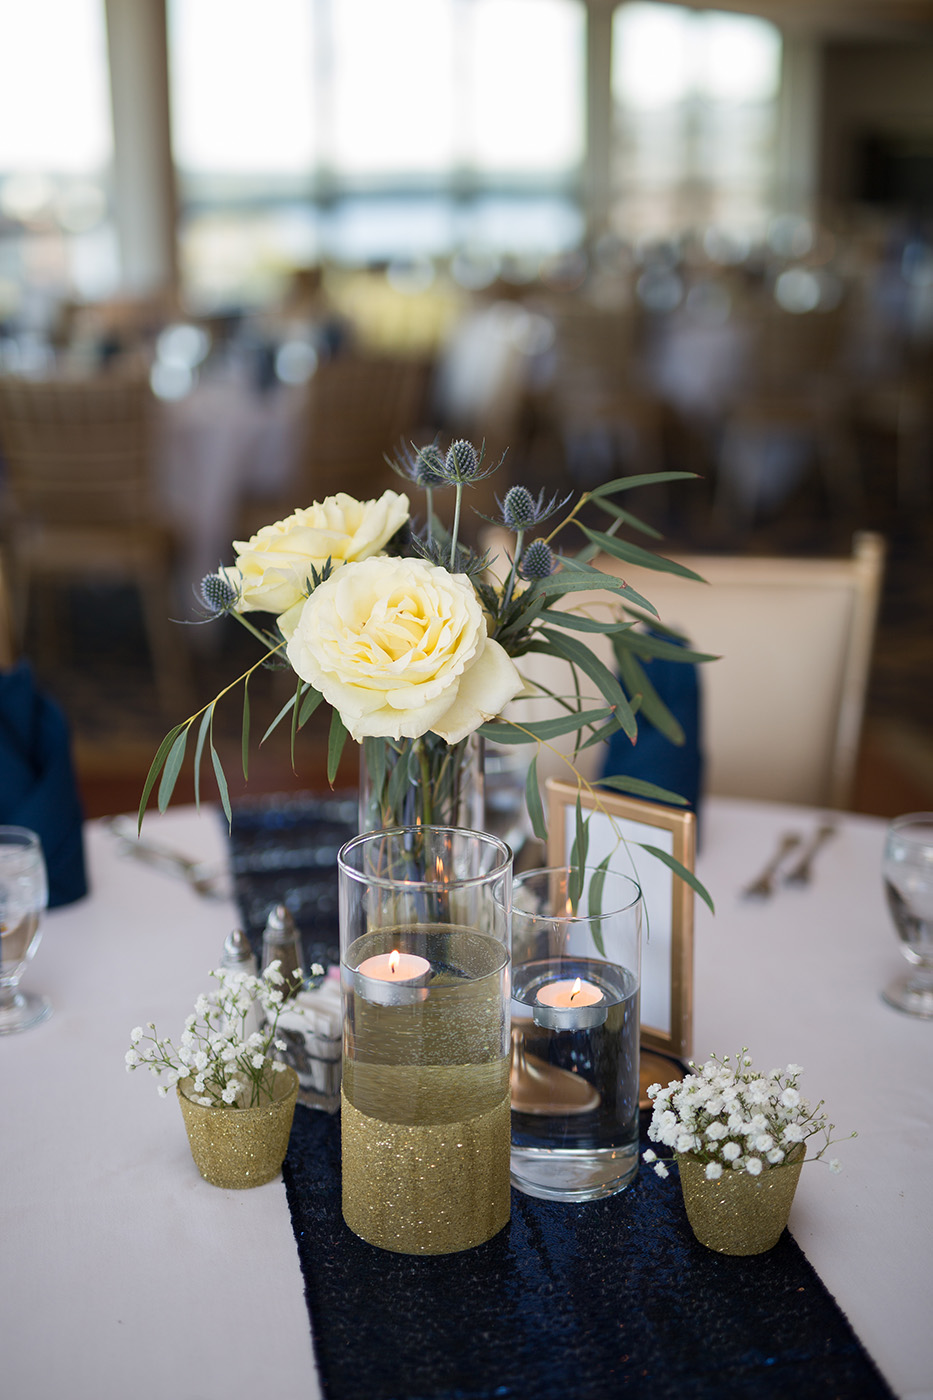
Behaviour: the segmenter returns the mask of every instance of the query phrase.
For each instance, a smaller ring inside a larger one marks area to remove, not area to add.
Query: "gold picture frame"
[[[647,938],[643,940],[641,998],[641,1044],[644,1049],[682,1060],[691,1056],[692,1045],[694,892],[667,865],[639,846],[644,843],[665,851],[693,873],[697,837],[694,813],[601,790],[590,792],[551,778],[546,783],[549,816],[548,863],[553,866],[567,865],[573,844],[578,798],[589,821],[588,865],[596,865],[609,854],[610,868],[637,880],[642,889],[647,919]]]

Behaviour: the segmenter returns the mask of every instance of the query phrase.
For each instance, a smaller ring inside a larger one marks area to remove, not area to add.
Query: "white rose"
[[[320,572],[329,557],[335,568],[347,562],[362,560],[378,554],[409,517],[409,497],[387,490],[379,499],[362,502],[341,492],[260,530],[248,541],[235,541],[236,565],[222,572],[239,592],[238,611],[260,610],[280,615],[305,600],[312,568]]]
[[[485,620],[473,586],[465,575],[452,575],[443,568],[418,559],[380,557],[345,566],[313,591],[301,610],[286,651],[297,675],[319,690],[340,715],[351,736],[359,742],[366,737],[416,738],[431,730],[449,743],[456,743],[496,714],[523,688],[523,679],[503,647],[487,637]]]

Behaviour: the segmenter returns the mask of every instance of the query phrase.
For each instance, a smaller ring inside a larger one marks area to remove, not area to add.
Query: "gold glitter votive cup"
[[[270,1182],[279,1172],[287,1150],[294,1113],[299,1079],[291,1067],[275,1076],[272,1098],[252,1108],[209,1107],[195,1103],[183,1092],[190,1080],[181,1081],[176,1087],[193,1159],[202,1177],[213,1185],[228,1189],[244,1189]]]
[[[744,1171],[725,1169],[719,1179],[707,1180],[704,1163],[689,1154],[676,1154],[685,1207],[690,1225],[699,1242],[714,1251],[739,1256],[758,1254],[774,1248],[787,1224],[806,1150],[800,1147],[796,1159],[764,1169],[757,1178]]]

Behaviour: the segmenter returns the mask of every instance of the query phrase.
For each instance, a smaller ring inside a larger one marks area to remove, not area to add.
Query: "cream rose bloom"
[[[449,743],[458,742],[495,715],[524,687],[522,677],[503,647],[487,636],[485,619],[470,579],[419,559],[379,557],[345,566],[316,588],[304,604],[287,647],[288,658],[297,675],[314,686],[339,713],[350,735],[359,742],[366,737],[416,738],[431,730]]]
[[[335,568],[351,561],[363,560],[379,553],[409,517],[408,496],[387,490],[379,499],[361,502],[343,492],[295,512],[285,519],[264,527],[248,541],[235,541],[236,565],[223,573],[238,590],[238,611],[259,610],[281,615],[305,599],[312,567],[320,572],[329,557]]]

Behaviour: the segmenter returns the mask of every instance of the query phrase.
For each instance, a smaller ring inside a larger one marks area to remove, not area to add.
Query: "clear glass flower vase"
[[[484,830],[484,747],[482,738],[475,732],[453,746],[430,732],[416,739],[366,738],[360,748],[359,822],[360,832],[416,825],[449,827],[479,831]]]

